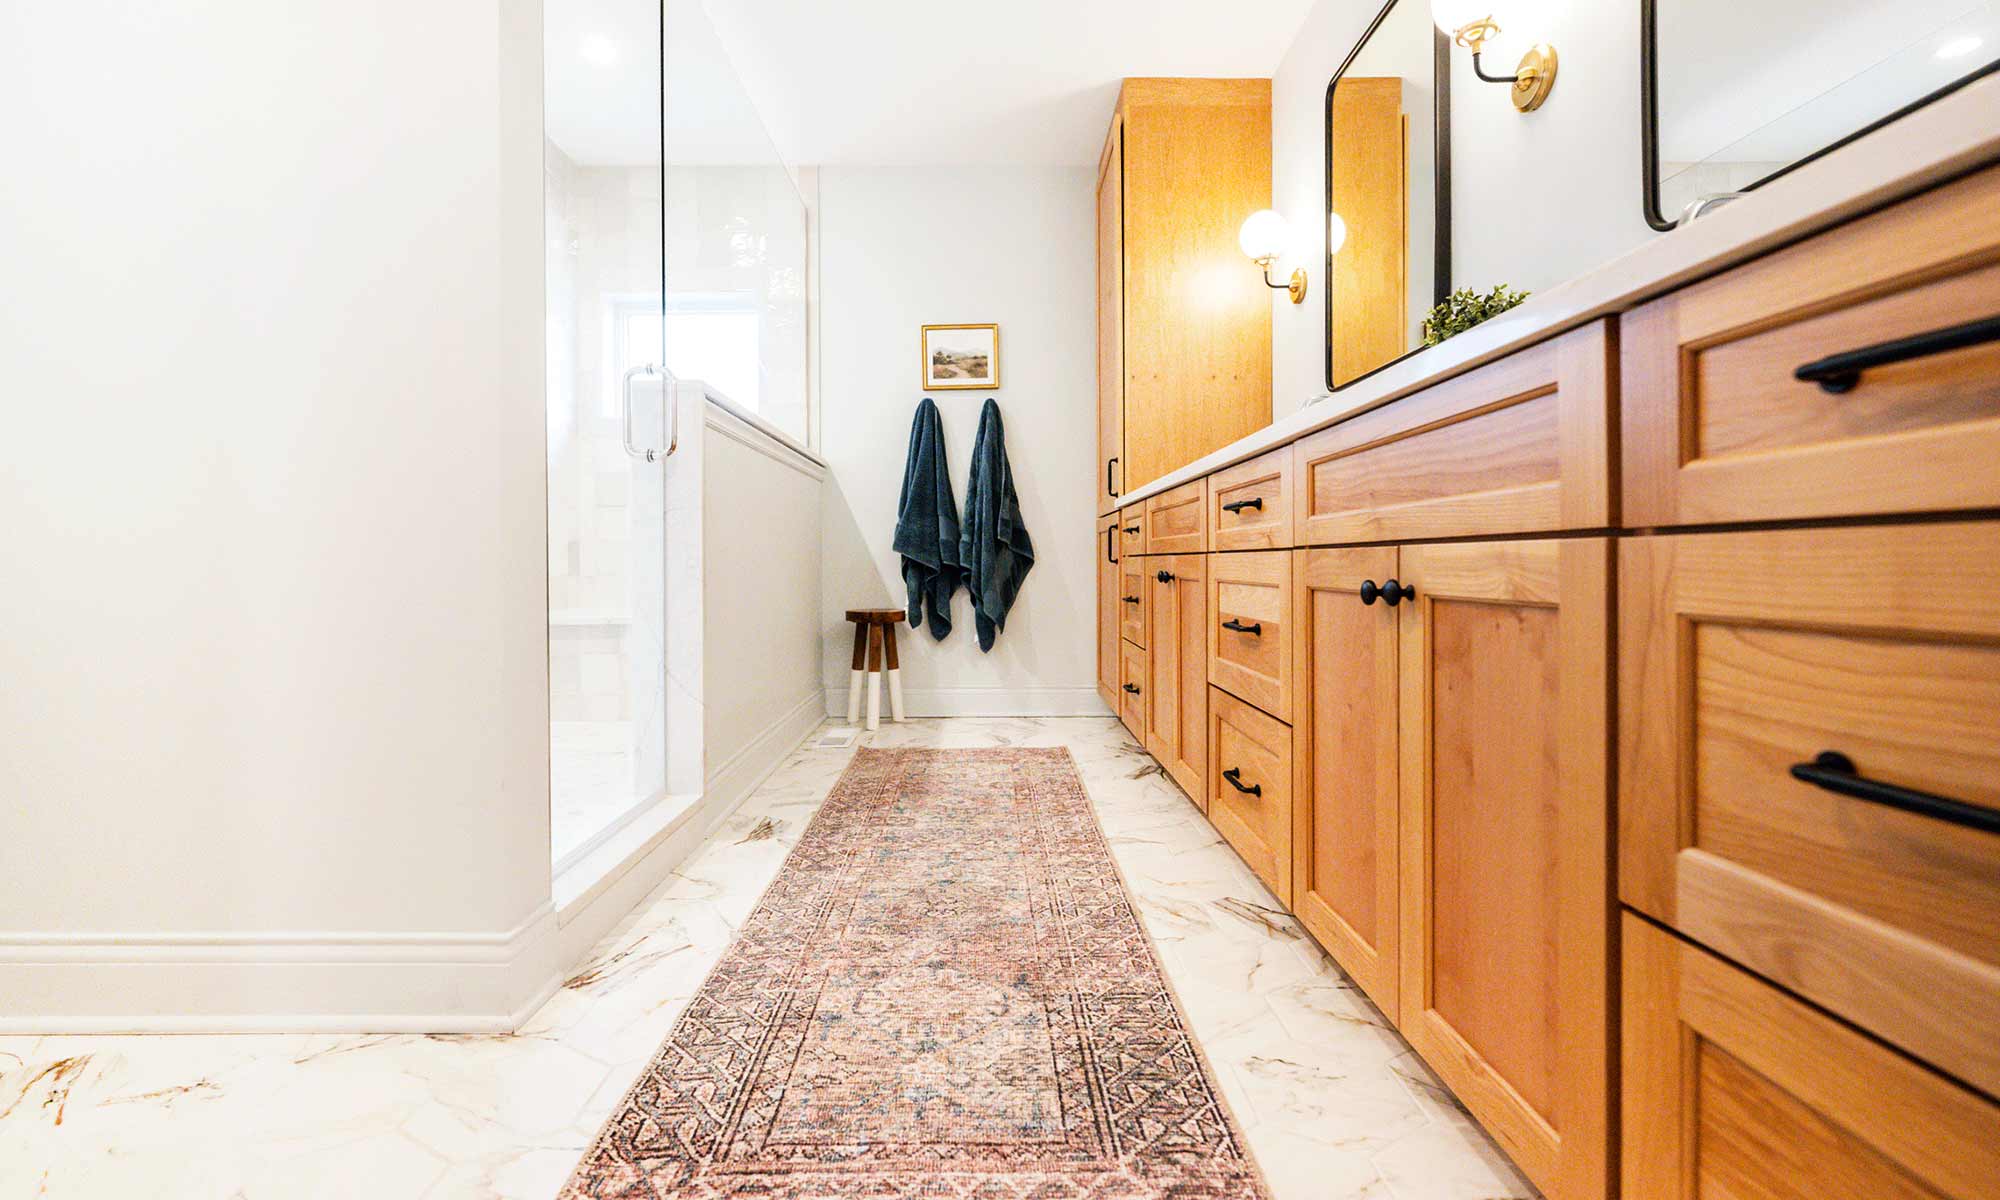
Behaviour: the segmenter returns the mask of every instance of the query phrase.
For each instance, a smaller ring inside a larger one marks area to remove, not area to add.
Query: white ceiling
[[[1297,34],[1312,0],[927,0],[707,0],[708,13],[787,161],[800,164],[924,165],[929,164],[1095,164],[1120,79],[1129,75],[1270,76]]]

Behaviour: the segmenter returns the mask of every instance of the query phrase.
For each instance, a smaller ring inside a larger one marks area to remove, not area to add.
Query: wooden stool
[[[856,625],[848,702],[847,721],[851,724],[859,719],[864,674],[867,682],[867,730],[879,728],[880,708],[880,681],[886,664],[892,719],[898,723],[905,720],[895,633],[895,627],[907,617],[903,609],[862,609],[846,611],[846,619]]]

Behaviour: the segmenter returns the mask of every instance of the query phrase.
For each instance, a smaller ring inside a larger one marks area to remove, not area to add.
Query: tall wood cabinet
[[[1099,416],[1099,514],[1109,514],[1116,498],[1268,424],[1271,417],[1271,293],[1236,243],[1243,219],[1271,204],[1271,91],[1268,79],[1132,79],[1125,80],[1100,162],[1098,190]]]

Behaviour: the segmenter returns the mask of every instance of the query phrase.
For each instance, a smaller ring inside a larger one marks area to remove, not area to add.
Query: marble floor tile
[[[555,995],[515,1034],[478,1036],[0,1037],[0,1196],[52,1198],[476,1200],[548,1200],[679,1016],[847,763],[853,748],[815,748],[813,738],[788,758],[723,826],[577,966]],[[1495,1200],[1536,1195],[1370,1003],[1334,966],[1114,719],[964,718],[887,723],[856,744],[889,747],[1065,746],[1072,753],[1148,931],[1276,1200]]]

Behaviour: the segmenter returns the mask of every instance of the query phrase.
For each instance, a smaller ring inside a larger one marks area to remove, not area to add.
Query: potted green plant
[[[1435,346],[1523,302],[1532,293],[1515,291],[1503,284],[1497,286],[1489,293],[1482,294],[1470,289],[1459,289],[1431,310],[1421,324],[1424,346]]]

